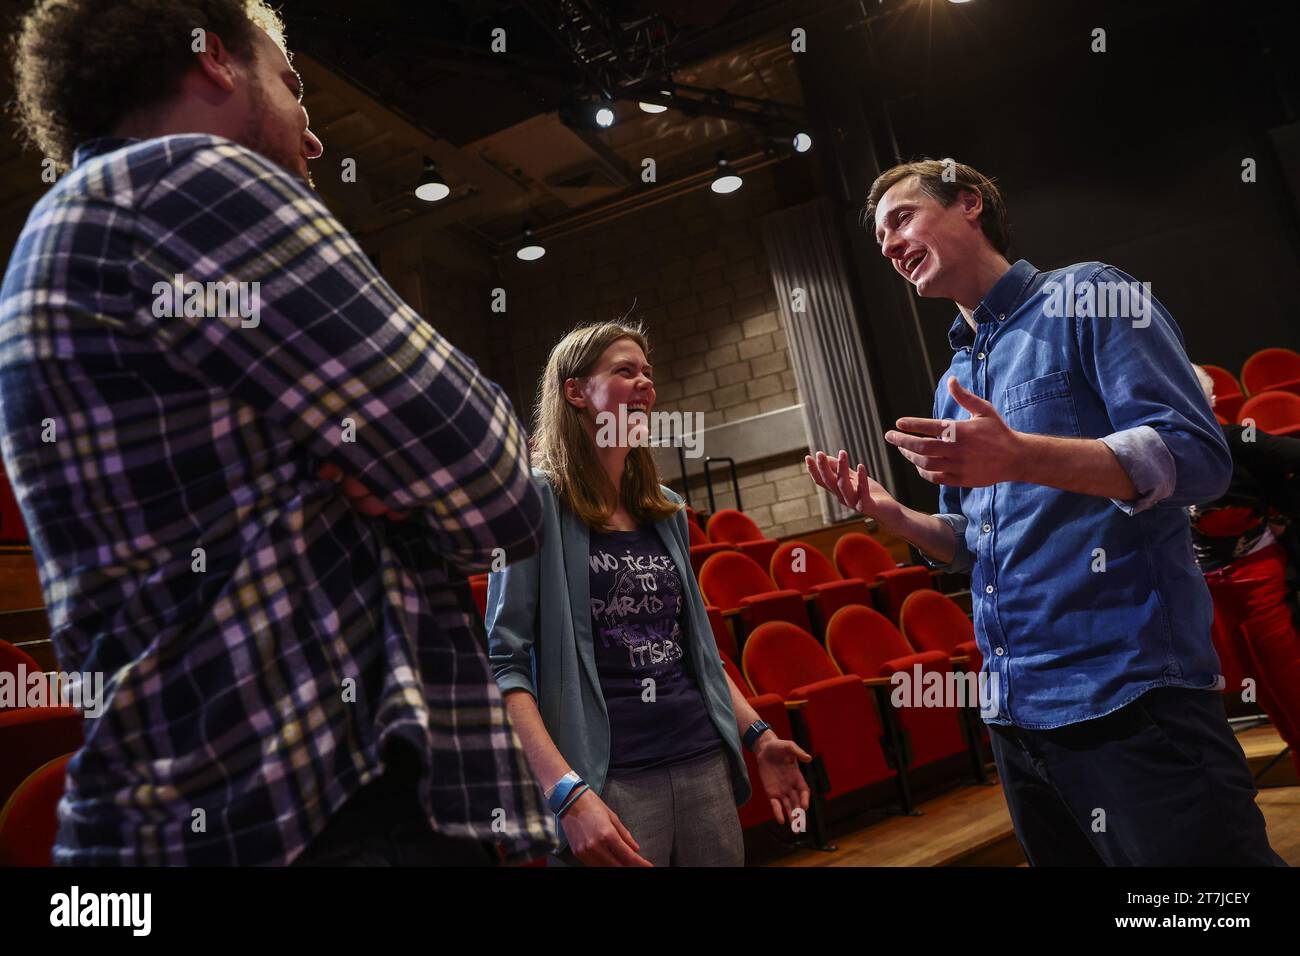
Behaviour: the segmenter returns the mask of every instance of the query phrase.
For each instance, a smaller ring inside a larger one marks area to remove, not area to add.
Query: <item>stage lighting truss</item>
[[[797,133],[809,134],[806,111],[800,106],[736,94],[723,89],[709,89],[677,83],[671,77],[677,65],[672,52],[679,40],[690,40],[689,33],[659,14],[618,16],[619,12],[639,9],[641,5],[587,0],[528,0],[521,5],[562,50],[571,65],[580,75],[584,94],[559,109],[563,122],[576,128],[602,128],[595,122],[595,110],[619,100],[665,107],[690,117],[707,116],[730,120],[755,129],[761,141],[780,140],[792,142]],[[784,148],[772,147],[769,151],[784,152]],[[599,98],[605,102],[588,107]]]

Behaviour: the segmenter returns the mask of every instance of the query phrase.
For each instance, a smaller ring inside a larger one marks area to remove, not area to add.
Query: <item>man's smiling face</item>
[[[896,271],[914,285],[919,295],[929,297],[953,297],[951,290],[957,285],[953,280],[976,243],[984,241],[978,223],[983,204],[977,193],[963,190],[954,202],[947,208],[923,190],[918,176],[910,176],[897,183],[884,194],[875,211],[875,237],[883,255],[889,259]]]

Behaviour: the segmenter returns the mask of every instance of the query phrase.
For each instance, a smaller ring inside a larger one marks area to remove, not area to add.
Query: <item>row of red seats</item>
[[[1286,436],[1300,431],[1300,395],[1282,391],[1265,391],[1246,399],[1237,410],[1235,424],[1245,424],[1250,420],[1259,431],[1272,435]],[[1231,423],[1216,409],[1216,417],[1222,425]]]
[[[933,574],[921,566],[897,567],[884,547],[869,536],[855,532],[840,537],[834,549],[835,564],[809,543],[796,540],[779,544],[766,570],[744,554],[726,551],[709,556],[697,576],[706,603],[719,607],[729,616],[737,618],[745,633],[767,620],[784,619],[821,635],[827,622],[837,609],[851,603],[877,607],[897,622],[904,600],[914,591],[933,588]],[[809,606],[816,612],[815,625],[809,615]]]
[[[977,672],[982,663],[971,622],[955,603],[934,589],[931,571],[920,566],[898,567],[886,549],[867,534],[849,533],[837,540],[831,560],[806,542],[763,540],[757,526],[740,512],[719,512],[709,520],[707,543],[692,519],[692,558],[708,608],[715,640],[735,684],[750,697],[751,706],[784,738],[789,721],[780,712],[782,704],[792,709],[794,738],[815,758],[811,776],[815,796],[810,817],[819,844],[824,843],[825,802],[889,779],[895,780],[904,812],[911,812],[908,772],[968,750],[977,779],[983,781],[982,726],[975,730],[967,721],[969,714],[952,708],[911,708],[893,715],[886,690],[892,673],[919,665],[922,673],[948,672],[963,665]],[[769,819],[768,800],[751,758],[747,758],[756,796],[741,809],[742,826],[754,826]],[[743,675],[730,663],[737,655],[737,636],[750,635],[743,645]],[[727,625],[726,616],[738,621],[737,634]],[[825,650],[812,635],[815,630],[824,636]],[[817,628],[808,613],[814,607]]]
[[[1238,379],[1222,367],[1210,365],[1202,365],[1215,381],[1216,393],[1222,388],[1223,395],[1253,395],[1270,390],[1281,390],[1300,394],[1300,353],[1288,348],[1273,347],[1259,350],[1250,356],[1242,366],[1239,386]]]
[[[1258,351],[1247,359],[1242,368],[1240,381],[1228,370],[1216,365],[1202,365],[1214,382],[1216,397],[1216,412],[1229,422],[1239,421],[1238,413],[1248,397],[1271,391],[1278,391],[1300,395],[1300,354],[1288,348],[1269,348]]]
[[[713,554],[734,550],[746,555],[766,569],[779,543],[776,539],[766,538],[756,523],[742,512],[734,509],[722,509],[711,515],[707,523],[707,531],[701,528],[697,514],[688,505],[687,510],[690,538],[690,558],[694,571],[698,575],[704,562]]]
[[[841,797],[892,779],[904,814],[912,810],[910,778],[917,771],[966,752],[975,779],[983,783],[985,731],[971,716],[979,701],[941,700],[939,706],[893,706],[894,674],[903,673],[911,679],[947,681],[955,666],[946,650],[917,651],[890,621],[876,610],[851,604],[836,611],[828,623],[826,648],[803,629],[784,621],[770,621],[758,626],[746,644],[739,671],[725,653],[722,657],[730,675],[757,712],[783,737],[796,740],[815,759],[809,772],[813,795],[808,819],[818,845],[824,844],[825,823],[830,813],[829,804]],[[758,825],[769,819],[769,799],[751,756],[746,756],[755,796],[739,810],[743,827]]]

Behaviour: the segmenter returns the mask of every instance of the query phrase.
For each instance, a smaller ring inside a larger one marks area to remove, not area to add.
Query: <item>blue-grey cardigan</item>
[[[547,731],[566,761],[599,795],[603,790],[610,758],[610,734],[607,711],[597,674],[589,606],[589,532],[583,521],[560,501],[549,481],[535,468],[532,475],[543,500],[544,530],[540,552],[489,576],[486,622],[490,663],[501,692],[522,688],[534,696]],[[713,639],[703,599],[690,567],[687,516],[683,507],[674,515],[654,525],[682,577],[684,648],[708,712],[721,737],[729,763],[735,802],[742,805],[751,795],[726,675]],[[682,498],[664,486],[661,491],[674,503],[682,504]],[[539,781],[544,788],[554,781]]]

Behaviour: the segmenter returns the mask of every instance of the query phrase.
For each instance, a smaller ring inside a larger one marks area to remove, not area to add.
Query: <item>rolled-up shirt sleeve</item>
[[[1114,453],[1138,492],[1138,497],[1129,501],[1111,499],[1116,506],[1129,515],[1141,512],[1168,498],[1174,491],[1176,480],[1176,467],[1173,457],[1157,432],[1150,426],[1143,425],[1118,431],[1100,439]]]
[[[1097,394],[1104,397],[1112,431],[1103,441],[1113,450],[1137,488],[1139,496],[1135,501],[1114,503],[1127,514],[1135,514],[1157,505],[1183,507],[1215,500],[1226,491],[1234,467],[1227,444],[1187,356],[1180,330],[1168,312],[1146,287],[1114,267],[1105,266],[1080,285],[1125,290],[1126,311],[1107,317],[1079,314],[1075,320],[1083,374]]]
[[[966,545],[965,536],[968,520],[964,515],[949,513],[939,513],[932,516],[946,523],[953,529],[955,541],[954,559],[947,563],[941,563],[913,545],[909,545],[914,556],[922,563],[933,569],[951,573],[968,573],[973,566],[974,556]]]
[[[961,503],[961,488],[955,486],[939,485],[940,513],[933,516],[946,523],[953,529],[955,550],[952,560],[947,563],[939,562],[913,545],[908,544],[914,556],[914,561],[918,561],[933,569],[953,573],[968,573],[974,564],[975,556],[967,544],[966,535],[969,520],[962,510]],[[937,417],[937,402],[932,417]]]

